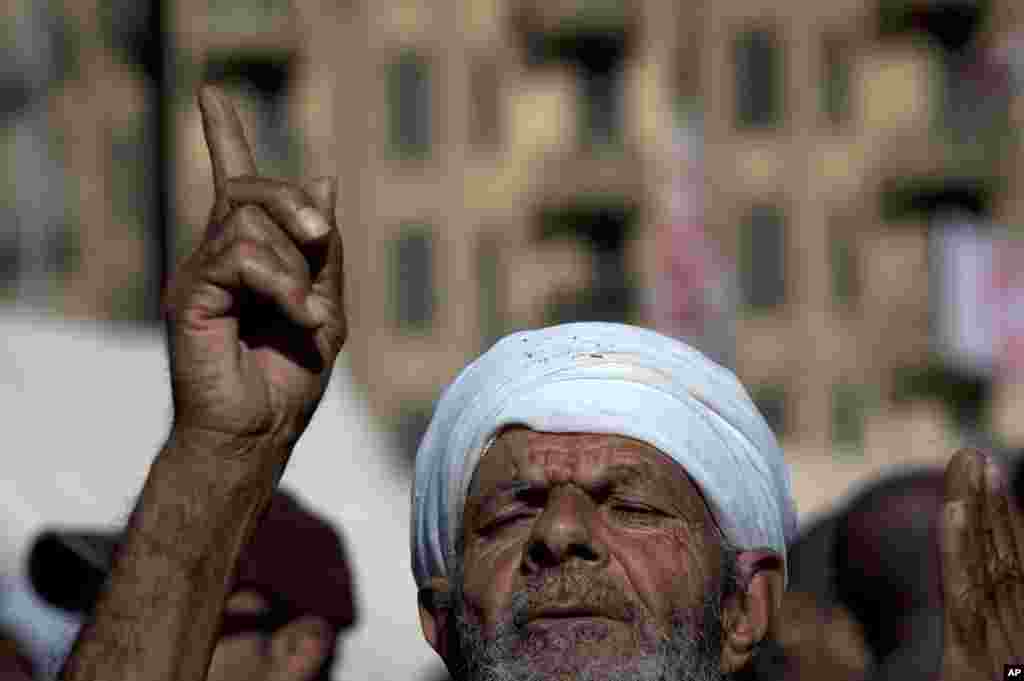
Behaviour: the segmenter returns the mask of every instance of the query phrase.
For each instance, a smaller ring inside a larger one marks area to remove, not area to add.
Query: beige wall
[[[887,466],[948,459],[954,445],[953,430],[935,405],[896,406],[886,397],[892,368],[917,362],[929,356],[927,239],[924,225],[885,226],[880,223],[878,193],[881,179],[894,173],[923,173],[941,168],[941,151],[929,134],[933,80],[928,53],[912,40],[877,43],[870,33],[871,11],[862,3],[749,2],[740,0],[707,4],[703,76],[707,121],[708,226],[735,253],[738,224],[747,203],[765,199],[785,206],[789,218],[786,272],[789,297],[783,309],[739,321],[738,373],[748,384],[781,383],[791,391],[793,431],[785,442],[802,511],[820,509],[850,484]],[[774,26],[785,46],[784,122],[777,130],[745,132],[734,129],[732,39],[738,27]],[[854,59],[850,93],[852,121],[840,130],[823,124],[817,106],[821,35],[836,30],[852,39]],[[832,455],[829,435],[831,385],[842,379],[874,386],[879,401],[868,410],[864,454],[851,461]],[[831,300],[826,226],[832,215],[851,225],[857,240],[862,297],[855,313],[842,313]],[[1010,434],[1011,395],[1020,396],[1021,390],[998,389],[996,428]]]
[[[185,65],[176,117],[180,143],[175,174],[180,231],[193,235],[201,229],[212,197],[209,165],[192,92],[204,57],[215,50],[270,49],[292,54],[298,64],[290,102],[292,123],[299,131],[303,176],[340,175],[339,219],[345,242],[352,335],[346,351],[380,419],[394,423],[408,407],[429,406],[443,385],[482,347],[476,244],[484,234],[501,243],[499,297],[507,331],[540,323],[552,292],[581,287],[591,274],[587,255],[563,243],[537,244],[534,219],[540,207],[590,188],[625,193],[642,207],[637,241],[628,245],[627,261],[643,283],[654,267],[653,227],[665,215],[656,198],[667,177],[666,141],[677,94],[702,94],[706,140],[706,225],[726,255],[735,256],[741,219],[751,202],[772,200],[786,207],[788,304],[774,313],[739,319],[737,372],[748,384],[781,383],[790,391],[790,432],[785,441],[810,506],[834,487],[818,480],[835,460],[830,451],[830,395],[836,380],[879,386],[880,400],[869,411],[864,458],[834,480],[838,490],[857,472],[918,454],[907,433],[946,432],[932,409],[903,413],[884,396],[890,369],[928,355],[927,247],[923,225],[885,226],[878,215],[878,188],[884,176],[940,168],[942,155],[927,135],[931,78],[928,54],[914,41],[876,41],[872,4],[857,0],[811,3],[800,0],[724,0],[683,5],[652,0],[632,3],[639,39],[626,69],[625,151],[614,160],[588,158],[575,139],[577,96],[572,73],[565,68],[527,69],[510,20],[521,3],[511,0],[380,0],[369,4],[298,0],[294,12],[250,16],[240,25],[209,15],[209,2],[177,2],[174,39]],[[141,105],[139,85],[96,45],[85,45],[81,76],[54,97],[54,117],[67,132],[67,159],[83,221],[82,240],[86,257],[60,304],[71,315],[108,317],[110,288],[142,266],[141,246],[109,214],[110,173],[103,137],[124,122],[109,112],[135,112]],[[785,44],[784,123],[775,131],[743,132],[732,126],[735,103],[732,41],[737,31],[753,25],[774,27]],[[399,162],[387,156],[385,66],[404,49],[415,49],[432,60],[434,90],[434,152],[423,162]],[[395,329],[386,291],[393,277],[387,248],[406,220],[435,226],[437,321],[426,336],[405,336]],[[502,143],[496,150],[475,149],[468,140],[470,63],[481,56],[499,63]],[[818,110],[823,36],[838,35],[852,45],[851,121],[837,129]],[[827,225],[836,219],[854,236],[863,291],[858,309],[844,314],[831,300]],[[1016,179],[1022,161],[1019,151],[1004,162],[1008,188],[995,207],[1001,222],[1020,221],[1024,208]],[[996,427],[1023,440],[1012,417],[1024,389],[998,385],[994,410]],[[995,2],[997,37],[1022,24],[1012,2]],[[72,2],[68,12],[86,23],[91,15]],[[547,20],[564,10],[545,8]]]

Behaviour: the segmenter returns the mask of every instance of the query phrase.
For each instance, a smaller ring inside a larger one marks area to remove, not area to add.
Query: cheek
[[[516,544],[502,547],[494,547],[484,552],[476,551],[466,553],[464,595],[469,615],[484,626],[485,633],[492,634],[496,625],[507,611],[513,594],[518,585],[517,577],[522,556],[522,548]]]
[[[690,610],[701,607],[709,575],[706,543],[687,532],[681,530],[666,533],[624,538],[617,540],[616,560],[622,566],[631,585],[644,606],[663,623],[667,622],[673,613],[679,610]]]

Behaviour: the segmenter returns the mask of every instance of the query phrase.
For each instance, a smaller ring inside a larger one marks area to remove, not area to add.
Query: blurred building
[[[193,67],[176,87],[191,94],[201,78],[222,81],[239,97],[265,173],[289,176],[337,173],[341,179],[339,217],[345,242],[352,333],[347,348],[376,413],[395,430],[411,457],[441,388],[474,356],[506,332],[550,322],[583,319],[641,320],[636,299],[643,286],[640,244],[666,142],[673,126],[671,93],[682,50],[688,65],[696,58],[693,39],[679,36],[696,30],[696,9],[656,3],[642,13],[640,4],[517,3],[492,0],[443,2],[297,3],[260,13],[248,6],[274,4],[178,2],[174,41],[180,62]],[[200,121],[192,101],[183,95],[177,114],[181,140],[176,176],[178,221],[191,229],[178,240],[186,245],[200,230],[212,196]]]
[[[965,219],[983,231],[1024,223],[1019,194],[1021,156],[1012,111],[1021,101],[1006,67],[992,56],[1006,37],[1024,26],[1013,2],[736,2],[707,3],[702,68],[707,156],[706,222],[737,261],[742,301],[737,327],[737,370],[783,435],[802,511],[823,506],[856,479],[887,465],[946,461],[954,444],[986,430],[987,415],[979,407],[989,397],[993,416],[1020,408],[996,373],[955,366],[937,331],[942,317],[966,312],[944,295],[942,253],[935,248],[936,236],[948,220]],[[1012,420],[992,418],[996,434],[1012,439],[1021,435],[1005,428]]]
[[[151,233],[154,191],[147,181],[154,171],[154,135],[149,114],[154,101],[145,71],[135,52],[145,16],[141,4],[18,0],[7,3],[4,17],[3,142],[8,152],[8,178],[0,204],[5,213],[0,241],[0,294],[6,302],[16,300],[72,317],[108,319],[140,319],[155,293],[146,290],[148,251],[155,246]]]
[[[885,465],[946,460],[957,437],[988,426],[1010,441],[1024,436],[1011,415],[1024,398],[1024,381],[959,366],[944,354],[938,328],[946,307],[935,243],[936,226],[965,217],[981,231],[1024,223],[1020,150],[1015,133],[1024,117],[1017,35],[1024,22],[1013,0],[899,0],[662,2],[658,0],[390,0],[331,2],[318,0],[183,0],[162,3],[170,78],[161,103],[146,65],[147,43],[125,26],[142,25],[127,3],[56,3],[74,57],[41,101],[60,136],[69,199],[66,219],[76,258],[52,289],[54,305],[71,316],[140,316],[153,266],[152,196],[141,179],[152,173],[153,107],[165,107],[173,133],[169,244],[178,258],[194,245],[212,199],[211,174],[193,93],[202,79],[224,83],[239,103],[263,172],[288,178],[340,175],[339,220],[346,246],[351,366],[379,419],[394,429],[411,457],[440,390],[468,360],[506,332],[552,322],[600,318],[662,327],[658,304],[686,310],[687,280],[713,275],[732,282],[705,316],[698,346],[734,367],[781,436],[792,463],[801,511],[820,509],[856,480]],[[699,182],[698,209],[676,206],[689,200],[679,182]],[[684,180],[677,173],[683,157],[698,161]],[[696,215],[699,229],[665,229]],[[720,258],[670,258],[706,250]]]
[[[353,279],[364,283],[367,303],[356,314],[352,352],[359,356],[372,401],[414,448],[440,387],[472,356],[503,332],[548,322],[598,318],[655,325],[642,296],[655,286],[663,245],[658,231],[670,217],[662,191],[672,163],[673,130],[693,127],[693,109],[703,112],[704,227],[737,275],[734,366],[782,437],[792,462],[802,509],[821,508],[856,480],[889,465],[944,461],[961,436],[984,430],[987,415],[971,408],[991,395],[994,415],[1017,404],[995,379],[951,367],[939,350],[935,323],[942,304],[932,237],[945,215],[966,212],[981,226],[1020,223],[1015,193],[1020,156],[1011,119],[1014,90],[988,56],[1004,35],[1020,24],[1010,3],[788,3],[532,2],[506,2],[380,3],[353,10],[354,54],[335,87],[349,81],[370,105],[340,127],[338,165],[350,175],[345,210],[355,215]],[[343,149],[365,151],[348,161]]]

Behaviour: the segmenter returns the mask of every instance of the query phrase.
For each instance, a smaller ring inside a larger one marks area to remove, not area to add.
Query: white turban
[[[432,577],[449,575],[457,538],[462,530],[463,512],[473,474],[490,441],[507,425],[522,425],[541,432],[580,432],[621,435],[647,443],[677,461],[697,484],[729,542],[742,550],[769,549],[785,560],[786,546],[796,532],[796,513],[788,468],[775,436],[734,374],[684,343],[646,329],[613,323],[574,323],[508,335],[463,370],[444,391],[417,453],[412,498],[411,547],[413,573],[420,588]]]

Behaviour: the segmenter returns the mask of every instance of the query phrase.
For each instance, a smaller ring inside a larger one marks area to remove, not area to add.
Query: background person
[[[279,489],[239,561],[237,572],[225,607],[207,681],[329,681],[342,660],[336,656],[340,637],[356,624],[357,614],[351,571],[342,538],[335,529],[302,505],[293,494]],[[45,600],[55,606],[88,617],[107,578],[120,538],[119,534],[79,530],[49,531],[38,536],[29,555],[29,572],[34,588]]]
[[[894,681],[912,674],[925,681],[937,680],[941,672],[942,635],[942,584],[939,527],[944,498],[944,478],[941,470],[924,470],[888,476],[867,486],[850,501],[840,515],[834,540],[833,571],[837,600],[852,612],[864,631],[867,644],[877,662],[870,678],[874,681]]]
[[[24,646],[19,640],[15,633],[0,626],[0,681],[33,681],[35,670],[32,661]]]

